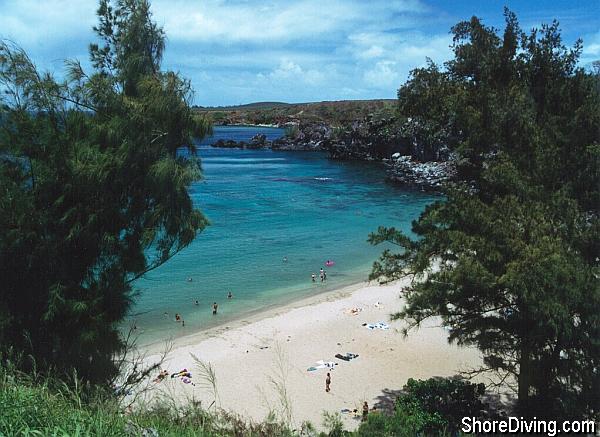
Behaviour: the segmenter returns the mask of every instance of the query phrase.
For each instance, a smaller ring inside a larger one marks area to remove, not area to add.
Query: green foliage
[[[480,399],[484,393],[484,384],[473,384],[461,380],[449,378],[431,378],[427,380],[419,380],[409,379],[403,389],[403,393],[397,398],[395,413],[391,416],[374,413],[369,414],[367,420],[362,423],[358,431],[358,436],[378,436],[451,435],[456,435],[460,427],[462,418],[466,416],[481,418],[484,405]]]
[[[427,380],[419,380],[409,379],[403,389],[404,393],[397,399],[397,413],[404,416],[412,416],[416,419],[421,421],[423,430],[429,433],[449,432],[453,434],[459,430],[462,417],[481,417],[485,406],[481,400],[485,390],[484,384],[475,384],[455,378],[431,378]],[[420,410],[423,414],[409,414]],[[423,421],[422,416],[428,419]]]
[[[521,414],[549,418],[595,416],[600,410],[600,287],[598,280],[600,181],[600,110],[599,77],[576,67],[582,43],[569,50],[562,44],[557,22],[526,34],[521,31],[515,15],[506,10],[506,26],[503,36],[474,18],[453,27],[455,58],[447,63],[443,72],[433,66],[414,72],[412,80],[399,91],[401,109],[406,117],[427,118],[436,132],[443,132],[461,162],[460,175],[465,183],[449,188],[446,199],[430,206],[412,226],[419,239],[414,240],[393,229],[381,228],[369,238],[372,243],[391,242],[400,248],[399,252],[387,251],[375,265],[371,276],[386,282],[411,273],[419,279],[403,291],[408,305],[397,316],[409,321],[409,329],[430,317],[439,316],[450,330],[450,341],[479,347],[486,361],[482,371],[496,371],[503,382],[515,377]],[[441,103],[432,104],[436,94]]]
[[[363,437],[411,437],[417,435],[445,436],[450,435],[446,430],[446,423],[442,420],[438,414],[425,412],[417,403],[402,405],[404,406],[398,408],[392,416],[388,416],[377,413],[370,413],[366,421],[361,424],[357,432],[358,436]]]
[[[326,434],[322,433],[322,435],[325,435],[329,437],[342,437],[348,434],[344,429],[340,414],[336,412],[337,413],[331,413],[324,411],[323,414],[323,425],[327,430]]]
[[[41,367],[54,367],[68,374],[74,368],[82,378],[103,382],[116,373],[112,357],[124,347],[116,327],[126,314],[133,297],[131,283],[146,272],[162,264],[187,245],[208,222],[193,205],[186,189],[200,177],[200,164],[194,154],[192,137],[204,135],[211,128],[205,119],[194,114],[189,106],[192,92],[189,82],[172,72],[161,72],[160,66],[164,45],[164,33],[151,19],[147,0],[119,0],[113,3],[102,0],[98,9],[99,25],[95,28],[101,43],[89,46],[95,71],[88,75],[77,61],[68,62],[68,80],[58,83],[51,74],[41,74],[22,50],[3,41],[0,45],[0,86],[5,90],[0,107],[0,273],[0,343],[32,355]]]
[[[251,423],[235,415],[223,412],[209,413],[194,404],[179,408],[173,407],[171,403],[165,401],[145,410],[125,413],[119,406],[118,401],[109,393],[97,391],[91,397],[89,390],[85,396],[78,388],[77,382],[68,385],[51,377],[32,377],[18,372],[14,367],[0,367],[0,436],[101,436],[152,435],[180,437],[229,436],[283,437],[297,435],[284,425],[275,422]]]

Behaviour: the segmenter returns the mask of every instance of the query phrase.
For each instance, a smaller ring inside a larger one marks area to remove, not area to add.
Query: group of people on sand
[[[320,280],[321,282],[325,282],[327,278],[327,274],[325,270],[322,268],[321,267],[319,274]],[[312,282],[316,282],[316,277],[315,273],[312,273],[311,276]]]

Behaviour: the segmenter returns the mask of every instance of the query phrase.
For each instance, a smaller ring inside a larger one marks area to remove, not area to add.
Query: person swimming
[[[286,263],[288,262],[288,260],[287,256],[284,256],[283,258],[283,262]]]
[[[228,299],[232,299],[233,297],[232,293],[233,292],[229,291],[227,297]]]

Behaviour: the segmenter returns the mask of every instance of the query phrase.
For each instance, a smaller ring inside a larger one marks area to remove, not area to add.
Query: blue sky
[[[178,71],[192,80],[195,91],[195,103],[204,106],[236,104],[258,101],[296,102],[349,99],[395,98],[397,87],[407,79],[410,70],[424,64],[426,56],[440,63],[450,58],[450,26],[475,14],[488,24],[502,29],[504,4],[516,12],[523,28],[528,29],[556,18],[560,21],[565,42],[570,46],[579,36],[585,41],[581,64],[600,59],[600,0],[521,1],[470,0],[286,0],[153,0],[154,19],[165,28],[168,40],[163,67]],[[96,19],[97,0],[0,0],[0,37],[10,39],[21,45],[42,69],[61,72],[65,58],[88,59],[87,46],[95,37],[91,29]]]

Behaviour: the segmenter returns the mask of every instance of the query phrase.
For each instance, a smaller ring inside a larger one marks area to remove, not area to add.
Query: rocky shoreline
[[[249,142],[228,140],[218,140],[211,147],[250,149],[268,149],[284,151],[320,151],[327,152],[330,159],[345,160],[379,161],[385,163],[386,179],[391,184],[405,186],[426,191],[441,191],[445,183],[453,179],[457,175],[453,158],[433,160],[419,160],[415,158],[416,141],[400,136],[397,129],[389,128],[393,121],[384,119],[376,120],[368,119],[355,122],[347,128],[335,128],[321,122],[299,123],[289,123],[279,126],[286,129],[286,136],[269,142],[264,134],[256,134]]]
[[[390,160],[386,162],[387,172],[387,180],[392,184],[417,188],[427,191],[441,191],[444,187],[446,183],[452,180],[456,177],[456,166],[454,160],[421,162],[416,161],[410,156],[395,153]]]

